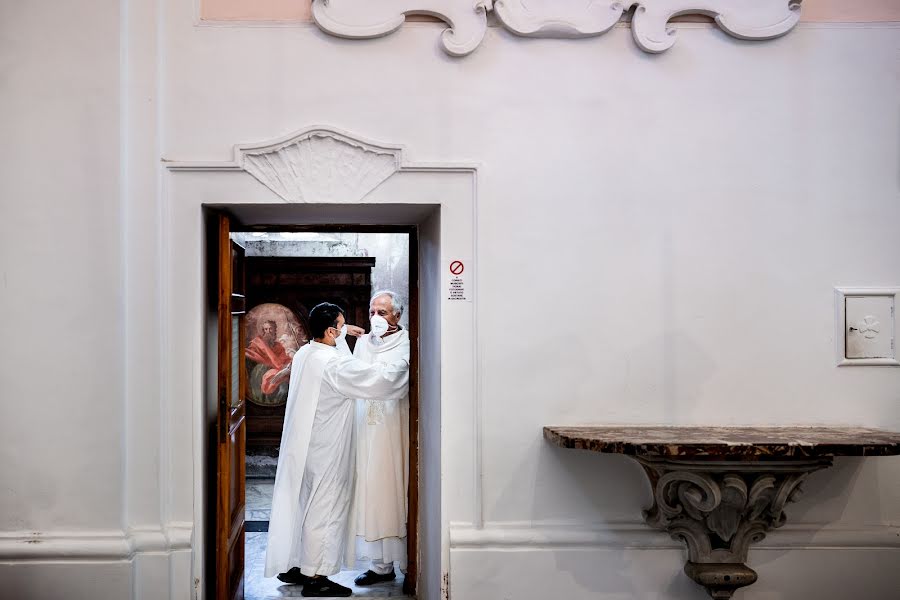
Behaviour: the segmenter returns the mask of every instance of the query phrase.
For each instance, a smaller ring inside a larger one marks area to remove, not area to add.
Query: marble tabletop
[[[545,439],[559,447],[638,456],[655,456],[673,458],[709,457],[751,459],[762,458],[812,458],[824,456],[885,456],[900,455],[900,433],[875,429],[851,427],[706,427],[626,426],[610,427],[596,426],[548,426],[543,429]]]

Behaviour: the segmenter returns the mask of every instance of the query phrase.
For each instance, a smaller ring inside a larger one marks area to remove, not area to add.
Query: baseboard
[[[708,596],[683,573],[686,552],[682,544],[640,522],[580,523],[561,521],[529,521],[525,522],[488,522],[480,530],[467,523],[450,523],[450,600],[495,600],[499,598],[564,598],[568,600],[621,600],[634,597],[643,600],[697,600]],[[900,569],[895,568],[900,555],[900,526],[849,526],[837,524],[792,524],[772,531],[763,542],[752,546],[748,564],[759,572],[761,579],[739,598],[815,598],[819,600],[845,600],[854,596],[861,581],[866,581],[866,599],[888,600],[900,585]]]
[[[665,548],[492,546],[494,547],[451,547],[449,600],[517,600],[545,598],[576,600],[699,600],[710,598],[705,591],[686,576],[683,570],[686,553],[683,549]],[[735,600],[781,600],[789,598],[801,600],[846,600],[850,598],[864,598],[868,600],[894,600],[900,585],[900,548],[845,547],[841,548],[818,547],[814,548],[751,548],[748,565],[759,573],[759,580],[750,587],[735,594]]]
[[[45,561],[31,560],[10,562],[0,561],[0,597],[4,600],[126,600],[133,598],[133,562],[121,560],[85,560],[73,558],[62,561]]]
[[[189,600],[196,595],[191,580],[191,547],[193,524],[189,522],[172,522],[162,526],[144,526],[121,530],[34,532],[0,532],[0,599],[33,600],[57,600],[63,597],[67,600]]]

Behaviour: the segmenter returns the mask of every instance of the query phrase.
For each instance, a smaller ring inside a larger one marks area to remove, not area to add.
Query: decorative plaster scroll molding
[[[235,164],[250,174],[287,202],[353,203],[357,202],[400,168],[402,149],[363,140],[332,129],[318,127],[310,128],[273,141],[235,147]]]
[[[636,7],[632,23],[632,32],[636,43],[646,52],[659,53],[671,48],[675,40],[675,30],[666,25],[673,17],[689,14],[700,14],[712,17],[724,31],[737,38],[752,40],[770,39],[785,34],[798,23],[800,15],[800,0],[601,0],[597,1],[575,0],[495,0],[493,9],[504,26],[515,34],[528,37],[578,38],[601,35],[613,27],[629,9]]]
[[[322,30],[335,36],[354,39],[374,38],[390,34],[400,28],[409,14],[426,14],[442,19],[451,26],[442,33],[442,44],[446,52],[453,56],[461,56],[469,54],[479,46],[487,30],[487,12],[491,7],[491,0],[314,0],[312,7],[313,19]]]
[[[644,0],[630,3],[637,6],[632,23],[632,32],[636,43],[646,52],[659,53],[672,47],[675,42],[675,30],[667,25],[669,20],[677,16],[688,14],[700,14],[712,17],[720,28],[733,37],[748,40],[763,40],[775,38],[787,34],[800,20],[800,0]]]
[[[673,17],[689,14],[699,14],[713,17],[720,28],[733,37],[750,40],[771,39],[785,34],[796,25],[800,17],[800,0],[417,0],[397,0],[374,2],[367,0],[313,0],[313,16],[318,26],[326,32],[340,37],[360,39],[385,36],[399,29],[408,14],[421,13],[439,17],[451,25],[442,35],[445,51],[454,56],[462,56],[473,52],[483,39],[487,25],[486,13],[493,10],[502,25],[514,34],[526,37],[579,38],[601,35],[613,27],[631,7],[636,7],[632,23],[633,36],[639,47],[648,52],[659,53],[671,48],[675,41],[675,30],[667,25]]]
[[[574,1],[570,0],[494,0],[493,10],[504,27],[517,35],[527,37],[566,38],[579,38],[600,35],[612,28],[620,19],[630,4],[627,0]]]

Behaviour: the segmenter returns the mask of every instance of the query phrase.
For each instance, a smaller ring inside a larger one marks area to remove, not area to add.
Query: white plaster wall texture
[[[126,333],[122,302],[119,113],[118,2],[93,0],[80,6],[26,6],[16,2],[0,5],[2,29],[0,115],[4,142],[0,151],[2,216],[0,220],[0,311],[4,320],[4,348],[0,362],[0,395],[3,407],[0,422],[0,479],[0,531],[34,535],[39,545],[41,536],[62,529],[74,530],[121,529],[123,494],[123,344]],[[53,43],[34,43],[37,31],[51,32]]]
[[[4,319],[4,350],[0,351],[0,527],[0,597],[48,600],[69,589],[73,598],[128,598],[133,593],[131,565],[123,559],[131,553],[125,534],[125,367],[129,326],[124,309],[122,170],[120,106],[120,2],[92,0],[74,5],[2,3],[0,9],[0,130],[2,134],[0,193],[0,311]],[[143,449],[152,457],[159,450],[151,444]]]
[[[733,40],[706,26],[679,26],[679,45],[662,56],[646,56],[620,27],[600,38],[580,41],[522,40],[492,28],[480,49],[462,61],[449,58],[438,48],[440,25],[410,25],[388,38],[363,42],[328,38],[309,26],[278,28],[194,27],[191,4],[166,0],[160,25],[161,154],[168,159],[228,159],[233,143],[271,138],[312,123],[328,123],[363,136],[405,145],[412,160],[478,161],[479,335],[483,407],[483,515],[488,527],[602,527],[635,522],[649,496],[636,466],[620,458],[556,451],[540,440],[541,425],[577,423],[856,424],[900,429],[900,369],[833,367],[833,286],[896,285],[900,252],[896,61],[900,32],[896,27],[801,26],[785,38],[758,45]],[[3,64],[16,93],[3,95],[4,128],[14,143],[4,144],[4,212],[16,217],[2,219],[4,314],[14,315],[7,330],[17,349],[3,351],[4,419],[2,442],[4,468],[0,530],[118,529],[132,500],[123,507],[123,376],[116,344],[128,330],[122,307],[117,167],[118,4],[97,1],[76,11],[4,5],[3,54],[22,58]],[[764,576],[745,598],[799,597],[804,572],[825,580],[819,598],[837,598],[864,564],[897,564],[896,524],[900,521],[900,468],[896,459],[846,460],[810,479],[806,497],[788,511],[790,520],[823,533],[774,534],[749,563]],[[474,584],[489,574],[515,584],[505,596],[536,600],[544,581],[558,598],[703,597],[682,574],[678,546],[654,537],[640,556],[615,550],[631,542],[601,540],[573,558],[556,543],[522,543],[509,552],[478,544],[452,553],[452,598],[486,598]],[[896,569],[865,570],[869,596],[886,598],[900,583]],[[178,485],[167,496],[169,518],[189,521],[194,505],[190,486]],[[172,458],[161,466],[163,480],[192,481],[192,465]],[[134,431],[136,452],[155,457],[167,437]],[[470,521],[469,508],[447,491],[443,522]],[[187,597],[193,585],[179,566],[171,597]],[[94,597],[118,599],[127,579],[104,586]],[[151,459],[127,480],[159,477]],[[53,368],[22,356],[41,356],[53,346]],[[55,35],[52,46],[28,35],[33,30]],[[48,146],[56,157],[54,177],[46,176]],[[41,382],[40,402],[14,399],[35,396],[29,382]],[[19,582],[21,564],[0,560]],[[811,550],[820,534],[839,541]],[[38,227],[48,244],[29,246]],[[171,450],[181,456],[192,447],[189,439]]]
[[[367,256],[373,256],[378,259],[372,273],[372,293],[382,290],[391,290],[397,294],[404,307],[409,307],[409,236],[405,234],[385,234],[362,233],[358,234],[344,234],[357,236],[357,245],[365,251]],[[409,327],[408,311],[404,311],[400,324],[404,327]]]

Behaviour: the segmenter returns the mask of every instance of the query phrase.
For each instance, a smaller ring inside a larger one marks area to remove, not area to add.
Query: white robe
[[[401,570],[407,569],[407,495],[409,476],[409,391],[407,386],[395,393],[372,399],[359,399],[356,408],[356,488],[351,513],[351,522],[357,536],[356,551],[359,556],[390,565],[397,561]],[[354,350],[355,357],[368,364],[388,364],[410,360],[410,343],[408,330],[401,330],[374,343],[368,334],[359,339]]]
[[[408,388],[408,360],[396,363],[368,365],[352,357],[343,339],[337,348],[312,341],[296,353],[293,360],[285,419],[273,497],[266,558],[265,576],[270,577],[298,566],[305,575],[332,575],[340,571],[348,541],[353,540],[348,520],[354,478],[353,459],[354,398],[382,398]]]

